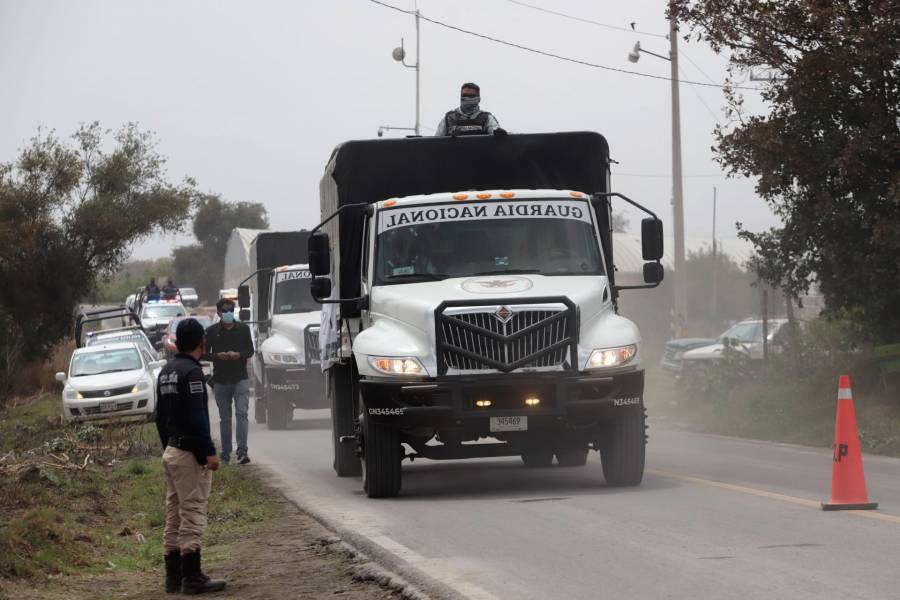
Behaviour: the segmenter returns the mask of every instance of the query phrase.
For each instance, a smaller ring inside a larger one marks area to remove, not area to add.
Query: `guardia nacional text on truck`
[[[519,455],[527,467],[584,465],[590,448],[599,451],[606,483],[617,486],[638,485],[642,479],[646,441],[641,338],[635,324],[617,314],[619,292],[627,286],[616,286],[611,229],[611,203],[614,196],[650,214],[641,222],[645,284],[627,287],[654,287],[662,280],[662,223],[653,213],[621,195],[610,192],[608,145],[597,132],[346,141],[333,152],[320,186],[322,223],[314,229],[308,243],[313,296],[323,304],[320,347],[333,423],[334,467],[339,476],[361,475],[369,497],[389,497],[399,494],[404,458],[452,459]]]

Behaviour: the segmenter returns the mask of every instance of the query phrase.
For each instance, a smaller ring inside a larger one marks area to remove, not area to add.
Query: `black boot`
[[[212,580],[201,571],[201,554],[199,549],[194,552],[182,555],[181,560],[183,578],[181,592],[186,595],[193,595],[220,591],[224,589],[227,584],[224,580]]]
[[[165,589],[167,593],[177,593],[181,591],[182,579],[182,570],[181,555],[179,549],[165,554],[165,560],[166,578]]]

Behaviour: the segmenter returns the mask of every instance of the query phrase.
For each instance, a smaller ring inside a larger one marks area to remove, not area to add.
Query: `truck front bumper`
[[[365,418],[381,424],[405,428],[427,427],[438,429],[461,428],[477,435],[491,436],[490,427],[491,417],[528,416],[528,429],[587,427],[615,418],[625,412],[642,409],[644,377],[643,370],[632,370],[615,374],[567,373],[559,372],[499,375],[449,376],[415,382],[400,382],[370,379],[359,381],[366,411]],[[539,403],[526,404],[525,399],[538,399]]]
[[[279,402],[290,403],[294,408],[309,409],[326,408],[328,404],[324,391],[324,375],[318,364],[313,364],[306,367],[265,367],[266,394],[267,402]]]

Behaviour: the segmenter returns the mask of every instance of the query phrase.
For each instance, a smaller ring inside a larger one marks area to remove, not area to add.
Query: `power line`
[[[701,69],[697,63],[690,58],[684,51],[683,49],[679,49],[679,56],[681,56],[688,60],[706,79],[713,83],[716,83],[708,74]]]
[[[632,34],[636,34],[666,39],[668,35],[654,33],[612,25],[556,11],[517,0],[506,0],[507,2],[564,18],[593,25],[613,30],[616,30]]]
[[[588,67],[647,78],[666,81],[672,81],[669,77],[638,72],[599,64],[564,56],[503,40],[469,30],[430,18],[419,12],[419,18],[433,24],[462,33],[543,56]],[[410,14],[415,11],[405,10],[378,0],[368,0],[374,4],[406,14]],[[727,87],[720,84],[683,80],[679,82],[697,86],[721,88]],[[741,89],[759,91],[760,88],[745,86],[730,86],[734,89]]]
[[[720,119],[703,98],[699,91],[695,87],[691,86],[691,89],[694,93],[697,98],[709,113],[717,124],[722,125]],[[684,71],[679,67],[679,71],[684,75]]]

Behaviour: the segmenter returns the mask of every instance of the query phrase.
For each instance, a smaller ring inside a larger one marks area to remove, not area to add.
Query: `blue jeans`
[[[213,388],[214,394],[220,417],[221,457],[226,459],[230,457],[232,449],[232,400],[237,423],[236,433],[237,451],[238,456],[246,455],[248,451],[247,443],[248,431],[249,392],[250,388],[249,379],[245,379],[233,384],[215,383]]]

